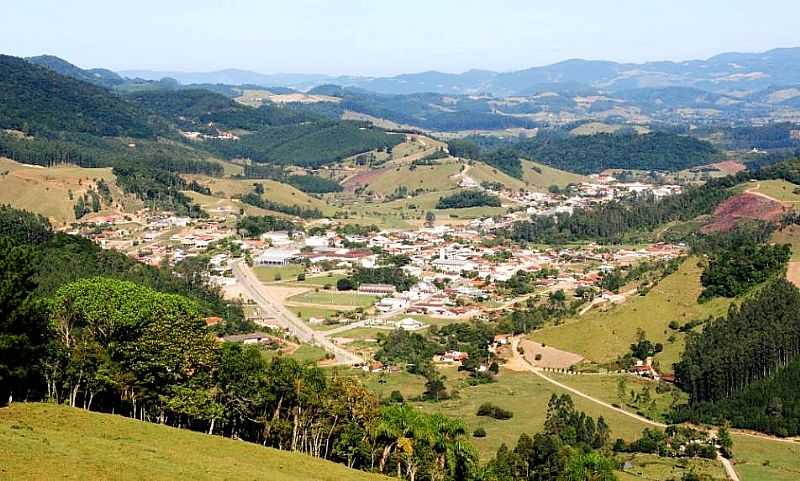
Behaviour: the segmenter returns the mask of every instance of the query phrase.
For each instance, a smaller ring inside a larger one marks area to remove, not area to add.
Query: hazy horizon
[[[405,1],[401,5],[357,0],[332,3],[318,0],[298,0],[288,9],[283,2],[209,1],[141,2],[121,13],[115,5],[97,0],[82,0],[68,5],[52,0],[34,0],[5,6],[0,25],[4,32],[0,52],[16,56],[57,55],[83,68],[105,67],[116,71],[145,70],[194,73],[238,69],[268,74],[288,73],[363,76],[384,76],[429,71],[459,73],[473,69],[500,71],[519,70],[575,58],[636,63],[661,60],[681,61],[703,59],[725,52],[760,52],[772,49],[800,46],[800,35],[794,20],[800,13],[800,2],[783,1],[754,3],[742,0],[697,2],[681,0],[661,5],[631,0],[601,4],[597,2],[567,1],[554,5],[510,0],[490,9],[477,0]]]

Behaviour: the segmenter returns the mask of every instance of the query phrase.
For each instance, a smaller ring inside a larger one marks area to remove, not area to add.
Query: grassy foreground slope
[[[119,416],[87,412],[58,405],[35,404],[16,404],[9,408],[0,409],[0,479],[17,481],[51,479],[98,480],[221,480],[225,479],[287,481],[328,481],[347,480],[362,481],[388,479],[377,475],[348,469],[344,466],[298,454],[266,448],[254,444],[132,420]]]
[[[655,357],[668,372],[683,350],[684,339],[681,333],[669,329],[668,324],[675,319],[681,325],[693,319],[704,319],[710,316],[719,316],[726,312],[730,301],[718,298],[703,304],[698,304],[697,299],[702,289],[700,282],[701,268],[697,266],[697,258],[689,258],[672,274],[666,277],[644,296],[635,295],[623,304],[604,311],[594,310],[558,326],[548,327],[534,333],[531,337],[537,341],[565,350],[578,353],[595,362],[609,362],[626,353],[631,343],[635,342],[638,328],[644,330],[649,340],[664,344],[664,351]],[[676,342],[668,343],[668,338],[674,334]]]

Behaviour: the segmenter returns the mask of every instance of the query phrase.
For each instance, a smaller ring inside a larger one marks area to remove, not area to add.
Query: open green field
[[[340,310],[315,306],[288,306],[287,308],[300,318],[306,321],[311,317],[324,318],[328,319],[332,317],[336,314],[344,311]],[[325,326],[317,326],[316,328],[318,329]]]
[[[290,264],[286,266],[256,266],[253,269],[258,279],[262,282],[266,282],[287,281],[296,280],[297,276],[305,271],[305,266],[298,264]]]
[[[260,179],[245,179],[217,178],[200,175],[185,175],[188,180],[195,180],[211,189],[213,197],[231,198],[240,196],[252,191],[255,183],[261,183],[264,187],[263,199],[287,205],[295,205],[306,208],[317,208],[325,215],[331,215],[336,211],[328,203],[307,194],[289,185],[272,180]]]
[[[781,179],[775,179],[746,183],[739,185],[735,190],[742,192],[746,191],[762,193],[779,201],[784,202],[800,203],[800,194],[795,193],[795,190],[800,188],[800,186]]]
[[[348,469],[344,466],[293,453],[266,448],[258,445],[129,419],[121,416],[93,413],[67,407],[36,403],[18,404],[0,410],[0,479],[17,481],[68,480],[198,480],[332,481],[347,480],[361,481],[387,479],[376,475]]]
[[[638,453],[640,454],[630,454],[622,456],[622,461],[630,463],[632,466],[619,475],[619,481],[636,480],[680,480],[685,473],[693,472],[699,475],[705,475],[710,477],[709,481],[726,480],[726,474],[720,462],[713,460],[697,458],[693,459],[671,458],[659,457],[655,455]]]
[[[526,183],[522,180],[511,176],[501,171],[494,167],[481,162],[476,161],[471,164],[467,175],[478,183],[487,182],[499,182],[509,189],[516,190],[526,187]]]
[[[663,422],[667,421],[663,416],[672,408],[673,398],[672,392],[657,393],[656,388],[657,383],[630,375],[597,375],[593,374],[577,375],[562,375],[548,374],[551,378],[591,396],[611,404],[615,404],[628,411]],[[631,391],[641,394],[646,387],[650,387],[650,398],[656,402],[655,412],[651,413],[646,412],[644,405],[634,405],[631,401]],[[624,403],[620,401],[617,395],[618,379],[624,377],[626,389],[626,395]],[[688,401],[688,395],[674,387],[675,402],[680,403]]]
[[[419,396],[424,390],[425,379],[421,376],[410,374],[404,371],[393,373],[369,373],[361,371],[350,371],[347,375],[357,378],[368,388],[375,393],[382,399],[388,398],[392,391],[397,390],[401,393],[406,400]]]
[[[664,351],[656,356],[663,370],[670,371],[672,363],[677,362],[684,345],[684,335],[667,327],[670,321],[677,320],[681,325],[693,319],[703,319],[724,314],[731,301],[719,298],[700,305],[696,300],[701,291],[700,278],[701,268],[697,266],[697,259],[688,258],[676,272],[665,278],[644,296],[632,296],[624,304],[611,307],[606,311],[592,310],[582,316],[569,320],[558,326],[547,327],[533,333],[530,337],[535,340],[568,351],[578,353],[595,362],[610,362],[629,351],[630,344],[636,341],[637,329],[643,329],[650,341],[663,343]],[[675,335],[675,343],[667,342],[670,335]]]
[[[743,481],[795,481],[800,479],[800,443],[791,443],[759,439],[749,436],[737,434],[733,434],[734,446],[734,455],[735,469]]]
[[[133,211],[141,207],[142,203],[124,194],[116,184],[116,179],[111,168],[100,168],[62,167],[46,168],[38,166],[30,166],[0,157],[0,204],[8,204],[20,209],[28,210],[45,216],[58,225],[75,222],[74,207],[78,198],[94,185],[96,180],[102,179],[109,185],[114,202],[124,211]],[[70,200],[70,191],[74,197]]]
[[[484,438],[473,438],[472,441],[479,450],[483,460],[487,459],[493,455],[502,443],[513,446],[522,433],[534,434],[543,428],[547,409],[547,404],[552,394],[562,394],[566,392],[529,372],[519,373],[503,370],[495,383],[472,386],[458,386],[458,398],[437,403],[429,402],[414,403],[424,411],[437,412],[461,419],[466,423],[470,432],[479,427],[483,427],[488,435]],[[629,440],[637,438],[646,425],[636,420],[579,397],[572,396],[577,408],[594,417],[603,416],[612,430],[612,439],[619,437]],[[475,416],[478,408],[484,402],[490,402],[515,413],[511,420],[496,420],[491,418]],[[451,377],[450,371],[442,370],[446,376]],[[452,375],[457,374],[453,368]]]
[[[438,191],[454,189],[458,184],[458,180],[452,177],[460,171],[462,164],[453,160],[443,159],[438,159],[439,164],[430,166],[420,166],[402,165],[380,171],[380,174],[370,178],[366,183],[368,191],[384,194],[391,194],[397,187],[402,185],[407,187],[410,192],[419,189],[423,189],[427,191]]]
[[[318,292],[312,291],[293,296],[287,299],[287,302],[310,304],[343,306],[362,307],[367,307],[373,305],[377,297],[369,295],[346,293],[341,293],[322,290]]]
[[[335,286],[338,280],[348,277],[343,274],[332,274],[324,274],[311,276],[307,275],[305,281],[298,281],[294,283],[298,286],[307,287],[321,287],[325,285],[330,285]]]
[[[523,172],[523,180],[530,186],[538,188],[540,190],[545,190],[551,185],[556,185],[563,187],[571,183],[578,183],[588,180],[585,176],[561,170],[531,161],[522,160]]]

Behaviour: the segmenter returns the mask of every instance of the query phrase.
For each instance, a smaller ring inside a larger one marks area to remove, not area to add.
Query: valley
[[[581,480],[733,481],[790,480],[800,472],[800,289],[800,112],[796,103],[800,73],[774,66],[795,58],[796,48],[745,56],[716,56],[703,61],[631,63],[572,61],[517,72],[425,73],[397,77],[267,76],[239,71],[158,78],[77,67],[56,56],[0,57],[0,396],[0,479],[389,479],[459,481]],[[764,83],[761,73],[786,84]]]

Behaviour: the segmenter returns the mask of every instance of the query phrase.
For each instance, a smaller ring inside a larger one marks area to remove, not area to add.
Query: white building
[[[300,251],[294,250],[272,249],[268,249],[255,257],[254,262],[258,265],[283,266],[288,265],[290,261],[298,255]]]

